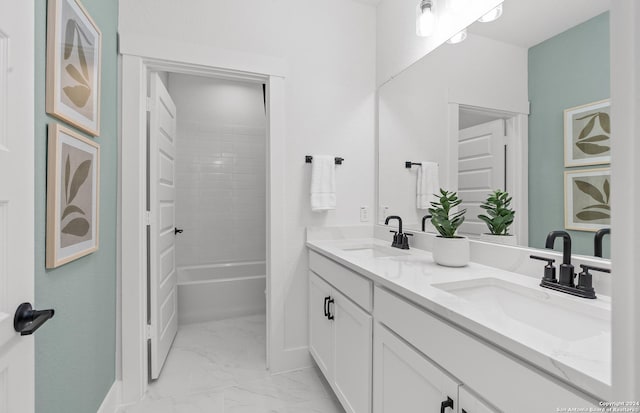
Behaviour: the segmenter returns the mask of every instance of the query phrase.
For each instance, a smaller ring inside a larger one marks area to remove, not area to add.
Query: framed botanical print
[[[610,100],[608,99],[564,110],[565,167],[607,164],[611,162],[611,133],[610,110]]]
[[[565,171],[565,227],[568,229],[584,231],[594,231],[611,226],[610,192],[611,182],[610,168],[599,168],[597,169],[582,169]]]
[[[94,136],[98,136],[100,131],[101,52],[101,32],[79,0],[49,0],[48,5],[46,104],[46,112]]]
[[[97,143],[73,131],[56,123],[50,123],[49,127],[48,150],[47,193],[46,268],[54,268],[98,250],[99,220],[99,193],[100,149]]]

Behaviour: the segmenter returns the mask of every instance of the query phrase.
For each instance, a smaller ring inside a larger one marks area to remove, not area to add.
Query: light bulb
[[[481,17],[478,21],[484,23],[491,22],[496,20],[503,15],[503,4],[500,4],[495,8],[490,11]]]
[[[417,7],[416,22],[416,32],[418,36],[425,37],[431,36],[434,32],[436,20],[433,10],[433,2],[430,0],[421,0]]]
[[[466,28],[465,28],[450,38],[447,42],[451,44],[455,44],[459,43],[463,41],[467,38],[467,32]]]

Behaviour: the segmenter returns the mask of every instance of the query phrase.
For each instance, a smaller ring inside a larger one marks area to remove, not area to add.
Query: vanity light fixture
[[[433,10],[434,4],[434,0],[421,0],[417,6],[416,19],[416,32],[418,36],[425,37],[431,36],[433,33],[435,28],[436,18]]]
[[[502,3],[481,17],[478,21],[484,23],[491,22],[496,20],[502,16],[503,12],[503,3]]]
[[[455,44],[460,43],[466,39],[467,37],[467,32],[466,28],[464,29],[453,36],[448,40],[447,39],[447,43],[451,44]]]

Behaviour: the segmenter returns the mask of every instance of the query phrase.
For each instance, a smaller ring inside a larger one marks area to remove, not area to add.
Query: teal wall
[[[47,124],[56,120],[45,114],[46,13],[46,0],[36,0],[35,31],[35,130],[36,134],[35,151],[35,232],[35,292],[37,308],[55,308],[56,316],[36,333],[36,413],[95,413],[115,380],[116,302],[116,223],[117,129],[117,61],[116,38],[118,9],[117,0],[83,0],[84,4],[102,32],[102,65],[101,134],[96,140],[101,146],[100,227],[99,251],[53,270],[45,270],[46,164]]]
[[[563,113],[564,109],[577,106],[610,97],[610,69],[609,16],[607,12],[579,25],[529,49],[528,59],[529,95],[531,110],[529,121],[529,246],[543,249],[546,236],[550,231],[564,228],[564,176]],[[593,232],[569,231],[573,240],[573,251],[578,254],[593,255]],[[609,258],[609,237],[605,236],[605,256]],[[557,241],[559,249],[562,243]]]

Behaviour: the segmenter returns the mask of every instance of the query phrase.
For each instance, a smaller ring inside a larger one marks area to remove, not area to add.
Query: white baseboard
[[[278,374],[307,368],[313,365],[312,359],[307,346],[302,347],[283,350],[278,354],[272,355],[271,364],[269,370],[271,374]]]
[[[104,399],[102,403],[96,413],[115,413],[118,407],[120,398],[121,381],[115,381],[107,394]]]

